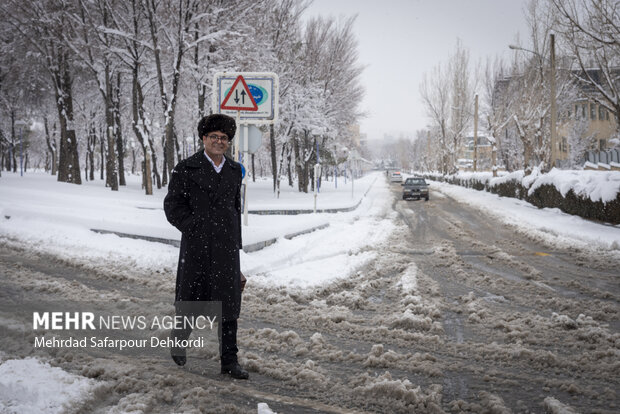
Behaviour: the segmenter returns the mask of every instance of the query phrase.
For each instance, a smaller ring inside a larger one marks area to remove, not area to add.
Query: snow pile
[[[507,173],[498,173],[498,177],[494,177],[490,178],[488,182],[491,187],[508,182],[513,181],[522,182],[525,175],[524,170],[520,170]]]
[[[169,245],[91,232],[93,228],[167,239],[180,239],[180,233],[166,221],[162,207],[165,189],[157,190],[152,197],[144,195],[135,176],[128,177],[128,186],[114,193],[96,181],[79,186],[54,181],[55,177],[36,173],[22,177],[12,174],[3,175],[0,187],[0,239],[8,245],[62,258],[66,262],[94,270],[104,267],[111,270],[120,278],[132,278],[139,274],[149,275],[148,284],[169,287],[176,271],[179,248]],[[244,245],[279,238],[275,244],[259,252],[248,254],[241,252],[242,269],[251,283],[284,286],[293,289],[304,289],[347,277],[377,257],[371,247],[385,242],[394,228],[390,191],[380,173],[375,173],[355,181],[356,193],[352,196],[350,187],[341,186],[337,188],[333,182],[324,182],[319,196],[321,208],[342,208],[360,205],[355,211],[333,214],[326,213],[289,216],[268,215],[250,216],[248,226],[243,226]],[[275,199],[269,180],[251,183],[248,196],[253,209],[310,209],[313,194],[297,193],[295,188],[284,187],[279,199]],[[330,224],[327,228],[287,240],[284,235],[314,228],[320,224]]]
[[[242,253],[241,260],[244,274],[248,277],[248,283],[256,283],[263,286],[280,287],[293,291],[325,285],[336,280],[353,276],[358,270],[376,259],[378,247],[384,245],[396,227],[394,220],[396,214],[391,208],[392,195],[384,180],[377,180],[356,210],[350,212],[325,215],[330,222],[330,227],[288,240],[281,238],[274,244],[254,253],[248,254]],[[277,226],[278,220],[277,216],[273,221],[273,226]],[[298,220],[306,220],[304,216],[295,216]],[[354,303],[356,297],[350,298]]]
[[[468,316],[468,320],[475,323],[480,322],[487,317],[487,309],[475,295],[473,291],[471,291],[466,295],[461,297],[460,300],[466,304],[466,308],[469,314]]]
[[[415,313],[410,309],[406,309],[401,315],[397,315],[391,318],[388,322],[391,328],[398,328],[406,330],[413,330],[430,331],[433,327],[433,322],[431,318],[427,316]]]
[[[562,170],[555,168],[546,173],[542,173],[539,168],[534,168],[530,175],[525,175],[524,171],[520,170],[507,173],[503,172],[498,173],[498,177],[493,177],[491,172],[460,172],[456,174],[444,176],[437,173],[430,174],[426,172],[418,174],[442,180],[442,178],[465,182],[478,182],[492,187],[509,182],[515,181],[527,188],[529,196],[538,188],[543,185],[553,185],[564,197],[571,189],[576,195],[596,201],[608,202],[616,199],[620,191],[620,171],[572,170]]]
[[[360,375],[358,378],[352,381],[353,391],[364,395],[371,395],[379,399],[391,400],[395,402],[400,402],[403,407],[417,408],[429,412],[442,412],[441,408],[442,387],[438,385],[431,385],[427,391],[423,391],[420,386],[416,386],[407,379],[401,380],[397,379],[393,379],[389,372],[385,372],[382,376],[374,377],[367,374]]]
[[[600,224],[585,220],[579,217],[563,213],[557,209],[540,209],[522,200],[507,197],[503,197],[490,193],[438,182],[432,182],[433,190],[447,195],[459,202],[467,204],[484,212],[507,224],[514,226],[522,232],[551,246],[581,248],[586,250],[602,248],[608,250],[620,250],[620,227]]]
[[[481,405],[487,410],[483,412],[488,412],[496,414],[511,414],[514,412],[506,406],[504,400],[499,396],[482,390],[479,394],[481,401]]]
[[[276,412],[272,411],[268,405],[269,404],[263,403],[258,403],[257,410],[257,414],[277,414]]]
[[[399,281],[397,285],[402,288],[402,293],[406,295],[414,295],[417,289],[417,266],[412,262],[402,274]]]
[[[9,414],[28,413],[62,413],[68,410],[74,410],[88,400],[96,388],[102,386],[94,380],[68,373],[59,368],[50,365],[35,358],[27,358],[20,360],[11,359],[0,364],[0,412]]]
[[[545,184],[552,185],[564,196],[571,190],[578,196],[595,201],[600,201],[604,203],[615,200],[620,192],[620,171],[570,170],[560,170],[554,167],[548,173],[542,173],[539,168],[534,168],[531,174],[527,175],[521,170],[510,172],[500,172],[496,178],[491,172],[461,172],[449,175],[444,175],[436,173],[421,172],[417,174],[440,180],[447,180],[451,182],[467,182],[471,183],[478,182],[489,187],[493,187],[513,181],[519,183],[528,190],[529,195]]]
[[[561,403],[560,401],[552,397],[547,397],[544,401],[544,406],[547,412],[551,414],[577,414],[577,411],[566,405]]]
[[[253,352],[242,352],[240,355],[240,364],[250,371],[253,371],[287,383],[293,386],[303,386],[310,383],[313,387],[325,388],[330,386],[329,374],[326,370],[322,368],[313,360],[309,359],[304,362],[288,362],[280,359],[276,356],[265,358]]]
[[[397,365],[402,363],[403,356],[391,350],[385,351],[383,344],[376,344],[372,346],[372,347],[367,357],[364,361],[364,366],[371,367],[387,367]]]
[[[553,185],[564,197],[571,190],[577,195],[585,198],[589,198],[593,201],[597,201],[608,202],[616,199],[620,190],[620,172],[616,171],[564,170],[560,170],[553,168],[550,172],[543,174],[536,168],[530,176],[525,177],[522,181],[525,186],[529,187],[528,194],[532,194],[536,189],[543,185]]]

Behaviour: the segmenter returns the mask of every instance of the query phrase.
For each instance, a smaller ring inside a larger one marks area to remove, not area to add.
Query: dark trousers
[[[220,357],[221,365],[223,366],[237,363],[237,354],[238,350],[237,343],[237,331],[238,325],[236,319],[231,321],[224,321],[218,325],[218,334],[220,342]]]
[[[218,332],[219,348],[221,365],[223,366],[233,364],[238,362],[237,357],[238,348],[237,345],[237,320],[232,320],[230,321],[220,321],[218,324]],[[184,340],[188,339],[192,331],[191,327],[187,327],[186,329],[173,329],[170,335],[172,339]],[[185,355],[185,349],[173,348],[171,351],[173,355]]]

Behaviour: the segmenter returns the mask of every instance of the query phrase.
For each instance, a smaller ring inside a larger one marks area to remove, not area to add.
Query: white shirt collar
[[[216,172],[219,173],[220,173],[226,160],[226,159],[223,155],[222,160],[222,161],[219,166],[215,164],[215,162],[210,158],[206,152],[205,150],[204,153],[204,154],[209,161],[213,166]]]

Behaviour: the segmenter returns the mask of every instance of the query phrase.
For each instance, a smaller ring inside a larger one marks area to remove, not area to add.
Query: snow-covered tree
[[[497,58],[492,65],[489,60],[487,62],[482,84],[483,91],[482,95],[481,114],[481,118],[486,130],[490,132],[488,138],[492,147],[492,158],[491,163],[494,176],[497,176],[498,162],[498,151],[500,159],[505,160],[509,152],[503,150],[501,135],[506,127],[510,122],[512,118],[510,103],[510,99],[507,86],[509,81],[506,77],[506,70],[502,61]],[[507,165],[504,161],[502,164]]]
[[[462,143],[464,135],[470,126],[473,112],[473,93],[475,84],[471,78],[471,69],[469,65],[469,54],[460,41],[457,41],[456,49],[445,64],[438,63],[429,74],[424,74],[423,80],[420,86],[420,92],[427,115],[431,121],[431,134],[438,149],[441,169],[442,173],[451,173],[457,170],[457,155]]]
[[[324,159],[338,162],[342,155],[334,156],[336,138],[346,147],[350,136],[349,127],[359,120],[358,103],[361,97],[356,41],[352,31],[354,20],[316,19],[302,24],[302,14],[309,4],[309,0],[124,0],[33,0],[26,4],[13,0],[0,4],[2,46],[7,53],[0,58],[0,100],[15,102],[15,112],[37,107],[42,130],[33,137],[41,140],[46,159],[58,157],[59,181],[80,182],[79,158],[86,162],[87,179],[92,179],[97,168],[112,175],[118,171],[122,182],[125,161],[130,161],[134,169],[137,144],[141,147],[146,170],[143,175],[153,177],[159,188],[166,184],[168,172],[181,157],[188,154],[188,137],[193,151],[200,139],[194,132],[197,119],[210,112],[212,77],[218,71],[276,72],[280,79],[280,121],[270,128],[270,151],[258,151],[259,166],[270,162],[275,180],[278,153],[290,182],[297,175],[304,192],[313,177],[310,165],[317,161],[316,147]],[[41,103],[48,101],[51,94],[58,113],[57,123],[45,105],[12,98],[7,77],[26,66],[39,74],[42,66],[31,65],[25,55],[40,62],[48,73],[49,88],[41,88]],[[0,127],[2,163],[14,167],[15,162],[6,155],[13,144],[9,124],[8,106],[4,105],[5,116]],[[61,137],[54,146],[55,123]],[[116,159],[118,168],[104,166]],[[13,53],[18,48],[31,54]],[[108,176],[108,183],[112,188],[113,177]],[[7,70],[12,64],[19,70]]]
[[[603,106],[616,117],[617,134],[620,134],[620,77],[620,6],[617,0],[548,0],[553,10],[557,12],[557,17],[555,27],[568,49],[568,53],[575,59],[577,66],[580,70],[571,72],[577,81],[586,86],[588,98]]]
[[[11,26],[21,37],[27,41],[32,51],[43,61],[48,72],[54,93],[60,128],[60,138],[58,154],[58,181],[81,184],[77,138],[75,130],[73,104],[74,56],[62,39],[75,35],[67,15],[74,10],[72,2],[67,0],[56,1],[46,0],[34,0],[27,3],[16,0],[7,0],[0,5],[0,12],[2,21]]]

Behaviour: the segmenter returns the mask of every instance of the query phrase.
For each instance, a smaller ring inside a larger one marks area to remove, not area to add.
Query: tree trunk
[[[84,154],[85,170],[84,168],[85,177],[85,181],[88,181],[89,164],[88,163],[88,151]]]
[[[57,171],[56,162],[56,153],[55,130],[55,123],[54,126],[54,137],[52,138],[50,137],[47,117],[45,115],[44,120],[44,125],[46,141],[49,153],[51,154],[51,175],[56,175]]]
[[[135,175],[136,165],[136,151],[134,146],[132,146],[131,151],[132,155],[132,159],[131,174],[134,175]]]
[[[100,176],[100,180],[104,180],[104,171],[106,163],[104,157],[105,159],[104,137],[104,133],[102,129],[100,129],[99,140],[100,138],[100,153],[101,161]]]
[[[69,71],[66,53],[61,57],[59,66],[54,72],[56,84],[56,104],[58,113],[60,128],[60,143],[58,173],[58,181],[77,184],[81,184],[81,171],[79,165],[77,142],[74,126],[71,84],[72,80]]]
[[[153,194],[152,183],[151,168],[150,153],[148,149],[145,149],[144,164],[144,170],[145,188],[145,192],[148,196]]]
[[[155,149],[150,151],[151,154],[153,173],[155,177],[158,190],[159,189],[161,189],[163,185],[162,180],[160,174],[158,170],[157,161],[157,157]],[[153,149],[154,147],[154,143],[152,139],[153,138],[149,138],[149,148]]]
[[[162,184],[163,186],[167,186],[168,180],[168,173],[167,166],[168,168],[167,155],[168,155],[164,149],[163,159],[162,170]],[[165,136],[163,140],[164,142],[164,147],[166,142]]]
[[[119,185],[124,186],[126,185],[125,175],[124,160],[125,155],[121,124],[120,105],[120,96],[121,76],[120,72],[117,72],[117,82],[114,94],[113,103],[115,134],[116,148],[118,155],[118,159],[117,163],[118,167],[118,171]]]
[[[94,121],[91,121],[91,125],[87,139],[87,157],[86,161],[87,165],[90,164],[90,175],[89,177],[90,181],[94,181],[94,155],[96,144],[97,137],[96,134],[96,127]]]
[[[199,120],[206,116],[205,105],[207,93],[206,85],[202,83],[201,82],[199,86],[198,101],[198,118]]]
[[[176,158],[177,162],[182,160],[183,159],[181,154],[180,149],[178,138],[178,136],[175,132],[174,135],[174,141],[176,152]],[[171,172],[174,167],[174,165],[173,166],[170,170]],[[172,164],[175,164],[176,165],[175,163]]]
[[[144,188],[147,195],[152,195],[151,159],[151,155],[149,150],[152,146],[149,128],[144,119],[144,108],[143,110],[144,99],[141,85],[139,81],[139,62],[134,62],[133,70],[132,89],[132,110],[133,118],[132,127],[135,135],[141,146],[144,160],[143,177]],[[154,158],[153,162],[156,167],[156,161]]]
[[[93,136],[93,147],[89,154],[90,170],[90,180],[93,181],[94,181],[94,167],[95,169],[94,162],[94,148],[95,144],[96,136]]]
[[[15,111],[16,110],[12,109],[10,114],[11,120],[11,153],[13,173],[16,173],[17,162],[16,159],[16,152],[15,150],[16,146],[15,141],[16,143],[15,122]]]
[[[285,150],[286,152],[287,142],[282,145],[281,153],[280,166],[276,174],[276,192],[277,198],[279,198],[280,190],[280,177],[282,172]]]
[[[291,166],[292,166],[291,159],[292,150],[289,145],[287,149],[286,160],[287,158],[287,173],[288,183],[289,187],[293,187],[293,176]]]
[[[4,136],[1,130],[0,131],[0,178],[2,175],[2,170],[4,166],[4,158],[5,160],[4,151]]]
[[[299,143],[297,139],[293,137],[293,148],[295,159],[295,171],[297,176],[298,182],[298,191],[303,192],[304,185],[303,180],[304,182],[303,169],[303,163],[300,158],[301,154],[300,153]]]
[[[106,171],[107,169],[106,180],[106,186],[110,187],[112,191],[118,191],[118,176],[116,160],[115,153],[115,145],[114,132],[112,127],[109,127],[107,131],[108,145]]]
[[[252,173],[252,181],[255,182],[255,155],[253,152],[251,155]]]

